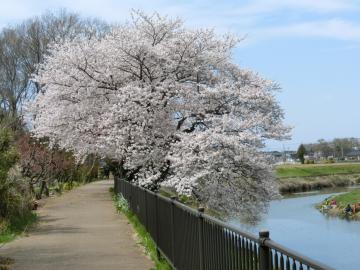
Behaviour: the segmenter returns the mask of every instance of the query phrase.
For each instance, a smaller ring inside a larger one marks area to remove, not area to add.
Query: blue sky
[[[247,37],[234,52],[234,59],[240,66],[257,71],[267,78],[277,81],[284,88],[277,96],[285,111],[285,122],[294,127],[291,142],[268,142],[268,150],[279,149],[295,149],[301,143],[313,142],[320,138],[329,139],[337,137],[360,137],[360,130],[358,123],[360,116],[360,1],[352,0],[265,0],[239,1],[185,0],[181,1],[149,0],[120,1],[112,0],[54,0],[50,1],[38,0],[2,0],[0,12],[0,28],[20,22],[24,19],[53,9],[62,8],[77,12],[85,16],[99,17],[109,22],[124,21],[129,17],[129,11],[133,8],[151,12],[156,11],[160,13],[183,18],[186,24],[191,27],[214,27],[219,33],[232,32]]]

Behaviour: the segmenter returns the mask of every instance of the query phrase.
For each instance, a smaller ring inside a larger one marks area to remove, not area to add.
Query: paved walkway
[[[40,217],[40,222],[30,233],[29,237],[22,237],[0,248],[0,255],[15,259],[15,263],[9,267],[13,270],[66,270],[114,270],[137,270],[150,269],[154,267],[152,262],[145,255],[142,249],[136,242],[133,231],[125,217],[116,213],[109,191],[113,181],[106,181],[95,182],[78,188],[59,197],[50,199],[38,212]]]

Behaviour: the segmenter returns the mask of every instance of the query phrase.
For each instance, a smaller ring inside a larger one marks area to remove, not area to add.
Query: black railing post
[[[131,208],[132,212],[134,212],[133,205],[133,187],[132,183],[129,182],[129,190],[130,188],[129,200],[130,210]]]
[[[124,192],[124,180],[119,178],[118,176],[116,180],[117,181],[118,191],[119,194],[121,192],[122,195]]]
[[[174,201],[176,200],[176,196],[171,196],[171,243],[172,259],[174,267],[175,265],[175,230],[174,213],[174,206],[175,208]]]
[[[156,191],[155,194],[155,226],[156,224],[155,229],[156,229],[155,233],[156,251],[157,257],[159,260],[161,256],[160,251],[158,247],[159,239],[159,219],[158,202],[158,195]]]
[[[199,214],[198,219],[198,228],[199,246],[199,268],[200,270],[204,270],[204,252],[203,229],[203,218],[202,213],[204,213],[204,207],[199,207],[198,210]]]
[[[145,203],[145,227],[148,232],[148,214],[147,207],[148,209],[147,200],[147,193],[146,189],[144,189],[144,193],[145,199],[144,197]]]
[[[118,195],[119,191],[118,193],[118,181],[116,180],[118,180],[116,176],[114,178],[114,191],[115,195]]]
[[[118,177],[116,180],[117,190],[117,194],[122,193],[122,183],[120,179]]]
[[[260,265],[259,269],[262,270],[271,270],[270,257],[270,249],[267,245],[266,247],[266,240],[269,240],[269,231],[260,231],[259,234],[259,267]]]

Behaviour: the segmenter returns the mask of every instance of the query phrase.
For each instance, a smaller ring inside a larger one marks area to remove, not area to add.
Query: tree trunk
[[[45,194],[48,198],[49,196],[49,191],[47,183],[47,181],[43,180],[42,179],[40,191],[37,197],[39,199],[43,198],[42,197],[43,192],[45,191]]]
[[[86,175],[86,182],[89,177],[90,177],[95,166],[96,161],[96,157],[92,157],[92,163],[91,167],[88,171]]]

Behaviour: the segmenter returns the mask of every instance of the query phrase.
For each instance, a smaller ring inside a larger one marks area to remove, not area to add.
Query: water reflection
[[[330,195],[347,191],[343,188],[314,192],[307,192],[286,196],[281,200],[272,201],[268,213],[263,216],[262,220],[255,225],[244,224],[235,219],[228,221],[233,225],[256,234],[262,229],[268,229],[272,239],[290,248],[310,257],[325,263],[331,265],[337,269],[348,270],[356,270],[360,269],[360,264],[357,257],[359,253],[360,229],[360,222],[346,220],[323,215],[313,206]]]

